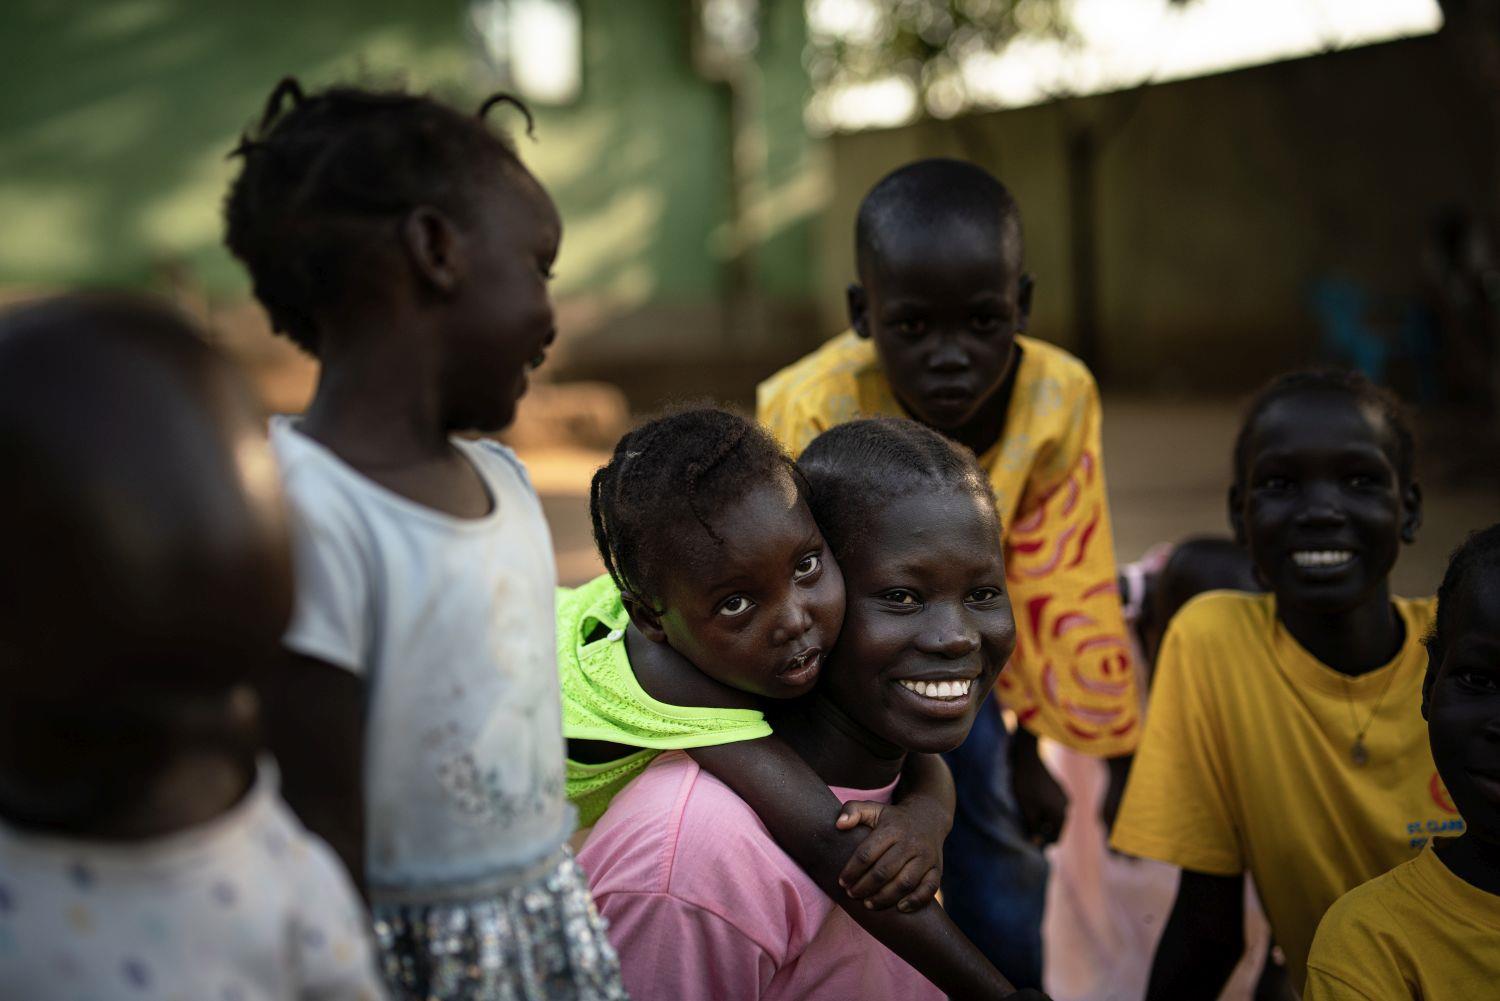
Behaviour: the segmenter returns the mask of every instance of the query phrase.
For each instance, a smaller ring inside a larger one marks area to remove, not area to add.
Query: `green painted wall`
[[[398,81],[472,102],[490,88],[466,30],[461,0],[257,0],[256,4],[223,0],[9,0],[0,9],[0,286],[45,287],[75,284],[160,284],[168,269],[221,299],[243,296],[246,286],[238,267],[220,247],[219,204],[234,167],[223,158],[279,76],[294,72],[311,86],[346,79]],[[521,153],[556,196],[566,223],[559,270],[561,296],[594,304],[582,314],[601,329],[612,314],[662,303],[711,304],[724,293],[730,194],[728,105],[725,90],[694,75],[689,54],[689,5],[683,0],[584,0],[584,94],[573,107],[538,110],[537,143],[520,140]],[[802,129],[801,109],[807,85],[801,67],[804,32],[800,2],[769,2],[760,61],[767,160],[766,183],[753,206],[758,280],[769,295],[804,300],[811,292],[811,215],[818,205],[817,151]]]

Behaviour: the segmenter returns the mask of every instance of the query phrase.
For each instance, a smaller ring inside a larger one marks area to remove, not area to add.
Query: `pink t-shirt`
[[[825,999],[859,998],[868,1001],[942,1001],[943,995],[922,976],[860,928],[778,846],[751,808],[683,752],[664,753],[616,797],[577,858],[589,876],[593,898],[609,923],[609,937],[619,954],[625,985],[635,1001]],[[841,801],[856,799],[889,801],[894,786],[878,790],[832,789]]]

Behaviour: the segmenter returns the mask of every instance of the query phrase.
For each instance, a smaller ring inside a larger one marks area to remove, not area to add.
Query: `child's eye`
[[[1000,590],[992,587],[982,587],[976,589],[970,593],[967,600],[972,603],[982,604],[997,600],[1001,594]]]
[[[881,599],[891,604],[909,607],[913,607],[920,603],[915,593],[906,589],[898,588],[887,591],[880,595]]]
[[[984,333],[992,333],[998,331],[1002,325],[1001,317],[991,314],[981,314],[972,318],[972,325],[975,330]]]
[[[1348,479],[1349,485],[1356,489],[1371,489],[1380,487],[1384,485],[1384,478],[1371,474],[1361,473],[1352,475]]]
[[[801,559],[794,570],[794,580],[802,580],[815,574],[821,567],[821,560],[819,554],[811,553]]]
[[[727,599],[721,603],[718,610],[720,614],[730,617],[734,617],[744,614],[752,607],[752,603],[745,596],[735,595]]]
[[[919,337],[925,332],[925,324],[921,319],[904,318],[896,321],[894,325],[897,332],[903,336],[912,337]]]
[[[1477,691],[1486,692],[1500,691],[1500,681],[1493,674],[1471,670],[1462,672],[1457,675],[1457,680],[1466,686]]]
[[[1290,478],[1279,476],[1268,476],[1262,478],[1257,485],[1258,489],[1273,491],[1279,491],[1289,489],[1292,485]]]

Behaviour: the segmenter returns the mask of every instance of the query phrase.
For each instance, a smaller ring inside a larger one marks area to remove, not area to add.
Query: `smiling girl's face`
[[[892,744],[916,752],[939,752],[957,747],[964,739],[1015,645],[1015,626],[1007,593],[998,520],[990,500],[964,488],[940,488],[896,498],[871,508],[857,540],[847,547],[842,564],[847,594],[844,630],[824,675],[823,694],[852,718]]]
[[[1258,417],[1249,437],[1242,483],[1231,493],[1231,517],[1237,534],[1247,546],[1259,574],[1282,604],[1321,614],[1342,614],[1370,600],[1385,600],[1385,586],[1403,541],[1413,541],[1420,518],[1420,496],[1413,485],[1402,483],[1397,469],[1395,433],[1378,411],[1341,392],[1312,392],[1279,399]]]

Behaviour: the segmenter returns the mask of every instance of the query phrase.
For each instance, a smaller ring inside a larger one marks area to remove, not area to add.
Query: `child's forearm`
[[[944,832],[951,829],[956,802],[956,791],[951,773],[939,754],[909,754],[894,800],[906,806],[921,804],[924,810],[930,809],[934,817],[944,821]]]
[[[1185,870],[1181,874],[1177,896],[1154,957],[1146,1001],[1169,1001],[1176,998],[1217,997],[1229,979],[1244,950],[1243,915],[1243,876],[1223,877]]]
[[[846,862],[870,831],[862,827],[841,831],[834,826],[842,805],[810,767],[782,741],[772,737],[753,741],[695,749],[689,752],[701,766],[716,776],[752,807],[783,850],[842,908],[870,934],[950,996],[966,998],[1006,997],[1013,989],[939,907],[927,907],[913,913],[869,908],[843,891],[837,880]],[[932,782],[933,775],[917,781]]]
[[[276,757],[280,774],[280,793],[304,826],[328,843],[344,863],[356,888],[365,894],[363,769],[365,684],[350,672],[313,658],[288,653],[264,671],[259,686],[263,708],[263,729],[268,750]]]

